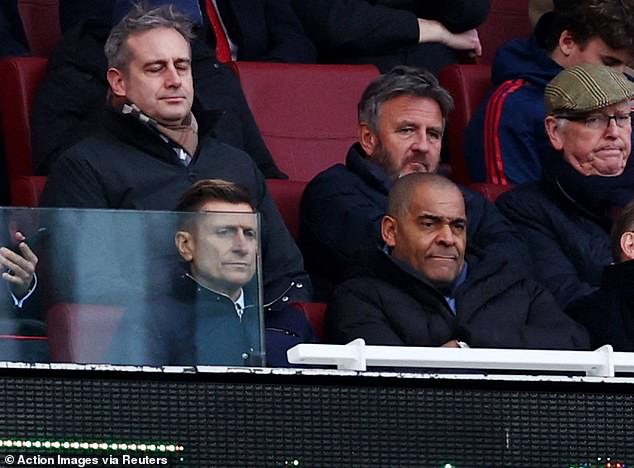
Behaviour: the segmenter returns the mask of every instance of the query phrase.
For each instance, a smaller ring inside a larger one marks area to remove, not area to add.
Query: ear
[[[622,234],[620,240],[620,244],[622,256],[625,260],[634,260],[634,232],[629,231]]]
[[[124,79],[123,74],[119,69],[115,68],[109,68],[107,71],[107,80],[114,95],[120,97],[126,97],[127,93]]]
[[[174,239],[176,248],[183,259],[188,262],[192,262],[194,257],[195,248],[194,241],[193,237],[191,233],[186,231],[177,231]]]
[[[396,244],[396,237],[398,226],[397,220],[389,215],[385,215],[382,219],[381,224],[381,235],[384,241],[388,247],[393,248]]]
[[[558,45],[559,50],[564,57],[568,57],[572,55],[579,46],[575,40],[571,32],[565,29],[560,35]]]
[[[554,149],[560,152],[563,148],[563,140],[561,134],[561,128],[557,120],[554,116],[550,115],[546,117],[544,122],[545,130]]]
[[[378,139],[377,135],[373,132],[367,123],[359,123],[358,136],[359,142],[364,151],[368,155],[373,155],[378,144]]]

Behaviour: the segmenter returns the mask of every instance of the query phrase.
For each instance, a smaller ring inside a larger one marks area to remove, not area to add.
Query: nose
[[[436,242],[442,245],[451,246],[455,244],[455,237],[451,227],[448,223],[444,223],[438,230],[436,238]]]
[[[245,255],[248,253],[248,245],[249,241],[242,230],[238,230],[233,238],[232,249],[235,253],[239,253]]]
[[[614,137],[615,138],[619,136],[619,128],[616,122],[616,116],[609,116],[606,129],[605,132],[606,136]]]
[[[427,133],[425,129],[421,129],[415,133],[415,136],[413,140],[412,146],[412,150],[422,152],[427,152],[429,149],[429,144],[428,137]]]
[[[165,86],[169,88],[176,88],[180,87],[182,83],[182,79],[178,71],[172,62],[165,68]]]

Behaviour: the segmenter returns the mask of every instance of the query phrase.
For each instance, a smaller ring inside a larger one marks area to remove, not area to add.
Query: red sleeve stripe
[[[42,341],[47,340],[49,339],[45,336],[32,336],[12,335],[0,335],[0,339],[21,340],[33,340]]]
[[[505,174],[503,156],[499,134],[499,130],[503,107],[507,97],[514,92],[523,86],[525,82],[523,79],[505,81],[494,91],[486,107],[484,125],[484,156],[488,183],[505,185],[509,184]]]

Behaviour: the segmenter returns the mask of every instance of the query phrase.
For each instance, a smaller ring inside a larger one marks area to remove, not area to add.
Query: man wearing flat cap
[[[545,88],[545,102],[548,114],[543,122],[553,151],[544,158],[547,162],[540,181],[521,186],[503,195],[497,202],[500,209],[518,228],[525,238],[533,257],[536,276],[552,291],[562,308],[566,308],[577,299],[592,292],[599,286],[602,268],[612,262],[609,235],[615,217],[630,200],[634,199],[634,166],[628,162],[631,150],[631,101],[634,96],[634,86],[623,74],[601,65],[584,64],[566,69],[558,74]]]

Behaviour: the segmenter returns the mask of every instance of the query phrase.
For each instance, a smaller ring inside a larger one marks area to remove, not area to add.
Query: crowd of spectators
[[[625,73],[634,60],[634,2],[630,0],[553,0],[552,5],[529,2],[537,23],[532,37],[511,41],[500,50],[492,69],[493,89],[465,132],[466,153],[474,181],[518,185],[494,202],[438,174],[443,137],[454,101],[435,76],[445,65],[482,54],[477,28],[486,19],[490,1],[336,0],[154,0],[140,4],[130,0],[91,2],[68,0],[59,2],[63,36],[55,49],[33,107],[33,156],[36,173],[48,176],[41,207],[68,208],[224,212],[235,215],[183,223],[173,236],[181,270],[164,269],[170,286],[128,308],[115,338],[111,361],[157,365],[224,364],[251,365],[260,339],[246,331],[254,317],[244,312],[258,302],[251,288],[257,263],[261,257],[265,337],[269,365],[287,366],[285,350],[297,343],[315,341],[314,333],[293,301],[328,301],[326,342],[346,343],[360,336],[370,344],[465,347],[587,349],[609,343],[619,350],[634,350],[634,326],[627,289],[634,252],[633,222],[634,174],[630,160],[633,83]],[[266,187],[265,178],[284,178],[262,138],[237,80],[225,63],[232,60],[277,61],[293,63],[372,63],[383,73],[366,88],[358,106],[358,138],[341,163],[321,172],[306,186],[300,208],[299,248],[289,233]],[[47,285],[38,276],[38,245],[14,230],[0,249],[4,284],[2,329],[45,331],[38,305]],[[5,6],[0,12],[1,54],[26,55],[24,36],[7,18],[18,12]],[[41,360],[46,353],[40,349],[13,351],[24,360]],[[214,220],[231,236],[213,241]],[[221,328],[223,340],[211,342],[205,337]],[[253,234],[259,227],[259,252]]]

